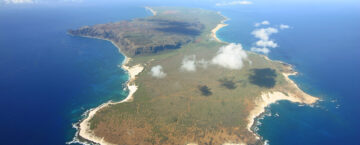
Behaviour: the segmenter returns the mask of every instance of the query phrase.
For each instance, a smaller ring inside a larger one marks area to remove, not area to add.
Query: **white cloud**
[[[243,61],[246,60],[247,60],[247,55],[245,51],[242,48],[241,44],[237,44],[231,43],[231,44],[224,46],[220,47],[219,51],[218,51],[216,56],[211,60],[212,64],[220,65],[221,66],[230,69],[241,69],[243,66]]]
[[[252,46],[251,51],[258,52],[266,54],[267,54],[271,51],[267,48],[265,47],[261,48],[253,47]]]
[[[291,27],[289,26],[290,25],[280,24],[279,28],[282,29],[289,29]]]
[[[161,65],[155,65],[157,66],[153,66],[151,69],[151,72],[150,72],[153,77],[160,78],[164,78],[166,76],[166,72],[165,74]]]
[[[254,30],[252,33],[252,35],[253,35],[257,38],[261,39],[262,40],[269,40],[270,35],[275,34],[273,33],[278,33],[278,30],[277,29],[272,27],[267,27],[269,28],[263,28]]]
[[[195,55],[191,55],[189,56],[185,56],[182,62],[182,64],[180,68],[183,71],[187,71],[192,72],[197,70],[197,67],[202,67],[200,68],[206,69],[208,67],[209,63],[209,61],[205,60],[206,59],[196,60],[196,56]]]
[[[224,2],[214,4],[217,6],[225,6],[240,5],[248,5],[253,3],[250,1],[242,0],[244,1],[234,1]]]
[[[256,38],[260,39],[255,44],[256,46],[251,48],[251,51],[258,52],[262,53],[267,54],[271,51],[270,50],[269,48],[273,48],[278,47],[278,44],[273,41],[274,40],[269,40],[271,35],[275,33],[278,33],[278,31],[277,29],[272,27],[268,27],[268,28],[255,29],[252,33]],[[267,23],[266,21],[265,23]]]
[[[5,4],[20,4],[31,3],[35,3],[35,1],[31,0],[3,0]]]
[[[273,42],[275,41],[269,40],[260,40],[256,42],[256,45],[260,47],[269,47],[274,48],[278,47],[277,43]]]
[[[182,62],[181,68],[180,69],[185,71],[189,71],[191,72],[196,71],[196,64],[195,66],[196,56],[194,55],[190,55],[192,56],[188,56],[184,57],[183,61]]]
[[[205,69],[208,67],[209,62],[204,59],[200,59],[202,60],[196,61],[196,64]]]
[[[262,21],[261,24],[264,25],[269,25],[271,23],[269,21],[265,20],[266,21]]]
[[[271,51],[270,50],[269,48],[275,48],[279,45],[272,40],[270,40],[270,36],[273,34],[277,33],[280,31],[277,29],[272,27],[268,27],[268,28],[255,29],[251,34],[255,37],[259,39],[255,44],[255,46],[251,48],[251,51],[258,52],[262,53],[267,54]],[[280,30],[291,28],[290,27],[289,25],[282,24],[278,26]],[[257,27],[261,25],[268,25],[271,23],[268,21],[262,21],[264,22],[254,24],[256,25],[254,26]]]
[[[262,25],[269,25],[270,23],[270,22],[266,20],[261,22],[255,23],[255,25],[253,26],[258,27]]]

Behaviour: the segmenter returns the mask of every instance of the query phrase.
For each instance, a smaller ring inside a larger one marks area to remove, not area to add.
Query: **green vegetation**
[[[133,102],[122,103],[105,108],[99,111],[90,122],[95,134],[109,142],[119,144],[184,144],[188,143],[209,144],[222,144],[226,142],[256,144],[261,144],[247,128],[249,112],[254,108],[256,99],[260,96],[261,92],[283,90],[285,87],[288,91],[294,88],[287,87],[288,83],[281,72],[290,72],[291,68],[286,64],[267,60],[263,56],[248,52],[248,61],[244,62],[244,67],[239,70],[226,69],[216,65],[209,65],[205,67],[197,67],[196,71],[190,72],[180,70],[184,57],[195,55],[197,60],[212,60],[219,48],[227,44],[213,40],[210,36],[211,30],[225,18],[215,12],[199,9],[164,7],[156,7],[157,15],[149,18],[111,24],[97,25],[93,26],[98,28],[107,27],[108,31],[112,30],[117,33],[106,33],[96,34],[96,37],[107,35],[111,36],[119,33],[123,33],[115,40],[116,44],[128,40],[139,45],[164,45],[164,50],[141,55],[135,55],[129,65],[141,64],[145,67],[143,72],[138,75],[135,83],[140,87],[134,95]],[[155,78],[150,75],[151,66],[161,65],[167,76],[161,79]],[[166,44],[175,44],[181,42],[179,48],[168,50]],[[126,54],[132,53],[136,54],[138,48],[124,48]],[[145,24],[144,29],[129,34],[128,31],[136,29]],[[125,24],[127,29],[112,28]],[[146,32],[149,28],[158,30],[149,30],[150,34]],[[164,35],[153,31],[161,31]],[[175,37],[169,38],[164,38],[171,35]],[[122,45],[117,45],[122,49]],[[88,28],[84,27],[81,31]],[[101,31],[97,28],[96,32]],[[163,38],[164,42],[160,43]]]
[[[205,26],[196,19],[173,19],[165,18],[161,16],[153,16],[148,18],[142,19],[136,19],[129,21],[122,21],[114,23],[102,24],[91,26],[85,26],[80,28],[76,30],[69,30],[68,32],[73,35],[92,37],[109,40],[113,41],[126,55],[131,56],[157,53],[166,49],[178,49],[183,45],[195,41],[195,37],[200,35]]]

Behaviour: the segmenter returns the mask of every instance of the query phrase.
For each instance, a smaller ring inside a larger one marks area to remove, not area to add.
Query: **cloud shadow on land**
[[[212,95],[211,89],[207,86],[205,85],[199,85],[198,88],[201,92],[203,96],[208,96]]]
[[[157,28],[155,28],[155,30],[163,32],[176,34],[181,35],[195,36],[200,35],[201,31],[204,27],[202,23],[196,22],[192,23],[188,22],[175,21],[156,19],[151,19],[150,21],[156,22],[161,27]]]
[[[234,83],[233,79],[224,78],[222,79],[217,80],[222,84],[220,84],[221,86],[231,90],[236,88],[237,86],[235,82]]]
[[[248,78],[250,82],[251,83],[260,87],[268,88],[272,88],[274,87],[276,83],[276,79],[277,75],[275,70],[270,68],[263,68],[261,69],[251,69],[252,73]]]

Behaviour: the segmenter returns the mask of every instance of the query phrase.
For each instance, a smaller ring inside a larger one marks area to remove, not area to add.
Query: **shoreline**
[[[127,66],[128,64],[131,60],[131,58],[127,57],[116,44],[112,41],[111,40],[94,37],[85,36],[81,36],[79,37],[83,37],[102,40],[109,41],[118,49],[119,53],[123,55],[125,57],[122,63],[121,68],[125,70],[128,74],[129,75],[129,79],[126,84],[127,88],[129,92],[128,96],[124,99],[118,102],[112,102],[110,99],[108,102],[104,103],[97,107],[89,109],[83,114],[84,118],[78,122],[72,125],[77,130],[75,136],[72,141],[68,142],[67,144],[77,143],[86,145],[91,144],[112,145],[112,144],[105,141],[101,138],[94,135],[92,130],[90,128],[90,124],[89,122],[99,110],[109,106],[126,102],[131,102],[133,99],[133,94],[137,91],[138,87],[135,83],[136,77],[138,74],[142,72],[144,68],[143,66],[139,64],[132,66]],[[81,141],[84,140],[86,141]]]
[[[301,105],[307,105],[311,106],[315,103],[322,100],[320,98],[313,96],[310,95],[305,92],[301,89],[299,87],[293,80],[288,77],[296,74],[297,76],[298,72],[294,71],[292,65],[282,61],[278,60],[273,60],[268,57],[268,56],[261,54],[249,51],[247,52],[252,53],[262,56],[265,60],[284,64],[288,65],[290,71],[292,72],[282,72],[282,74],[285,78],[286,81],[297,91],[293,93],[277,91],[262,92],[261,97],[256,100],[255,101],[256,106],[249,112],[249,115],[247,119],[248,120],[247,129],[257,137],[255,138],[261,140],[261,136],[257,134],[256,130],[254,130],[256,126],[256,121],[258,121],[266,112],[266,108],[270,106],[272,104],[276,103],[280,101],[289,101],[292,103],[297,103]]]
[[[158,15],[157,14],[157,12],[153,9],[150,7],[146,6],[145,9],[150,11],[153,15],[154,16]]]
[[[217,41],[222,43],[225,42],[221,40],[217,37],[216,32],[222,28],[226,26],[228,26],[228,24],[225,24],[225,20],[226,21],[230,19],[224,16],[219,12],[217,13],[223,17],[225,18],[216,26],[216,27],[211,30],[211,37],[215,39]]]
[[[142,72],[144,68],[142,65],[138,64],[130,67],[128,64],[131,60],[131,58],[127,57],[116,44],[112,41],[108,39],[104,39],[95,37],[85,36],[81,36],[79,37],[84,37],[109,41],[117,48],[120,54],[124,55],[124,59],[122,63],[121,68],[125,70],[128,74],[129,75],[129,79],[126,84],[127,88],[129,92],[128,96],[124,99],[118,102],[112,102],[110,99],[108,102],[104,103],[97,107],[89,109],[83,114],[84,118],[78,122],[72,125],[76,129],[76,133],[72,141],[66,143],[69,144],[77,143],[86,145],[91,144],[112,145],[111,143],[105,141],[104,138],[98,137],[96,136],[90,128],[90,121],[98,111],[108,106],[122,103],[127,102],[131,102],[133,99],[133,94],[137,91],[138,87],[135,83],[136,77],[138,74]],[[149,7],[145,7],[145,9],[149,10],[154,16],[157,14],[156,11]]]
[[[256,125],[257,124],[255,124],[259,117],[260,117],[266,112],[266,108],[272,104],[276,103],[276,102],[285,100],[289,101],[293,103],[297,103],[302,104],[311,105],[315,103],[320,99],[318,98],[310,95],[301,90],[295,82],[288,77],[291,75],[295,75],[299,74],[295,71],[294,71],[290,73],[282,73],[288,83],[289,83],[300,92],[296,93],[300,96],[298,96],[294,94],[286,92],[288,94],[287,95],[282,92],[278,91],[268,92],[264,92],[260,95],[262,96],[256,100],[255,101],[256,106],[249,112],[249,116],[247,118],[248,122],[247,127],[248,131],[254,134],[256,138],[256,139],[261,140],[261,136],[257,134],[255,130],[253,130]],[[219,12],[217,13],[223,17],[224,17],[224,21],[223,19],[215,28],[211,30],[211,37],[212,37],[217,41],[221,43],[227,43],[227,42],[220,40],[217,36],[216,32],[222,28],[229,25],[224,23],[226,21],[230,19],[224,16]],[[271,60],[268,56],[256,53],[254,53],[263,56],[266,60],[271,61],[288,64],[287,63],[277,60]],[[292,67],[291,64],[289,67],[290,67],[292,71]],[[253,53],[255,52],[247,51]]]
[[[138,86],[135,85],[135,80],[137,75],[142,72],[144,68],[142,65],[138,64],[131,67],[127,66],[131,59],[121,52],[120,48],[111,40],[93,37],[83,36],[80,37],[85,37],[98,39],[110,41],[114,46],[118,48],[119,52],[124,55],[125,59],[122,63],[121,68],[125,70],[129,74],[129,79],[127,82],[127,87],[129,90],[129,94],[125,99],[118,102],[112,102],[111,100],[96,107],[88,110],[83,114],[84,118],[78,122],[72,125],[77,131],[75,136],[73,140],[67,143],[68,144],[76,143],[85,144],[91,144],[112,145],[111,143],[104,141],[104,138],[96,136],[90,128],[90,121],[98,111],[108,106],[122,103],[127,102],[131,102],[133,99],[133,95],[137,90]],[[279,101],[286,100],[295,103],[311,105],[317,102],[319,98],[310,95],[302,91],[294,81],[289,78],[290,75],[295,75],[298,73],[294,71],[290,73],[282,73],[288,83],[290,83],[294,88],[298,90],[296,93],[283,92],[277,91],[262,92],[261,96],[254,101],[256,105],[249,113],[247,118],[248,122],[247,127],[248,131],[255,135],[256,139],[261,140],[261,136],[256,133],[256,131],[252,129],[256,126],[256,122],[261,115],[265,113],[267,107],[274,103]],[[229,25],[224,22],[230,19],[218,13],[218,14],[225,18],[215,27],[211,31],[211,37],[217,41],[221,43],[228,43],[221,40],[217,37],[216,32],[222,28]],[[145,9],[149,10],[154,16],[158,13],[149,7],[145,7]],[[258,54],[264,56],[265,59],[269,61],[276,61],[278,60],[270,60],[266,55]],[[282,61],[278,61],[279,62],[283,63]]]
[[[125,70],[128,74],[129,75],[129,79],[127,82],[127,88],[129,89],[129,93],[127,97],[125,99],[118,102],[112,102],[110,99],[108,102],[104,103],[97,107],[89,109],[83,113],[84,118],[78,122],[73,124],[73,128],[77,129],[76,130],[76,133],[72,141],[68,142],[67,143],[67,144],[71,144],[76,143],[87,145],[94,144],[109,145],[113,145],[112,143],[106,142],[103,138],[96,136],[90,128],[90,122],[89,122],[94,116],[97,112],[104,108],[109,106],[126,102],[131,102],[133,99],[133,94],[137,91],[138,87],[139,86],[136,86],[134,82],[137,74],[141,73],[144,68],[144,67],[139,64],[130,67],[126,65],[130,62],[131,58],[127,57],[116,44],[112,41],[108,39],[86,36],[79,36],[82,37],[104,40],[109,41],[118,49],[119,53],[121,53],[125,57],[122,63],[121,68]],[[219,42],[223,42],[216,36],[216,32],[223,27],[227,26],[229,24],[225,24],[223,23],[229,19],[218,12],[218,14],[224,17],[225,19],[220,22],[213,30],[212,28],[212,36],[215,40]],[[156,16],[157,12],[151,8],[147,6],[144,8],[148,10],[155,16]]]
[[[266,112],[266,108],[272,104],[273,104],[279,101],[289,101],[292,103],[297,103],[301,104],[312,105],[318,101],[319,101],[319,98],[310,95],[306,93],[299,88],[296,83],[292,81],[289,77],[291,75],[296,75],[297,73],[298,72],[293,72],[291,73],[282,73],[282,74],[289,83],[294,87],[300,91],[296,94],[286,92],[287,94],[284,93],[279,91],[268,92],[264,92],[262,93],[260,98],[259,98],[255,101],[256,107],[251,110],[247,119],[248,119],[247,129],[257,137],[255,138],[261,140],[261,136],[258,135],[255,130],[253,130],[256,125],[256,121],[260,118],[257,118],[261,116]]]

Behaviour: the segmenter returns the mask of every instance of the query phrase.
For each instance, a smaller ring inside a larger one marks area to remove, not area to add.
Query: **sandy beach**
[[[133,95],[137,90],[138,88],[135,83],[136,76],[140,73],[141,73],[144,67],[142,65],[138,64],[130,67],[128,64],[131,60],[132,59],[128,57],[123,53],[122,53],[120,48],[112,41],[107,39],[103,39],[94,37],[89,37],[87,38],[92,38],[104,40],[109,41],[116,47],[118,48],[119,53],[124,54],[125,58],[121,66],[121,68],[122,68],[127,71],[129,76],[129,80],[127,82],[127,88],[129,89],[129,93],[127,97],[123,100],[118,102],[114,102],[110,101],[103,104],[95,108],[89,110],[84,113],[86,117],[78,123],[73,125],[77,130],[77,132],[73,140],[67,143],[70,144],[75,143],[88,144],[87,142],[83,142],[78,139],[81,138],[93,143],[95,143],[103,145],[111,145],[113,144],[107,142],[102,138],[95,136],[93,132],[91,131],[89,122],[98,111],[102,109],[111,105],[127,102],[129,102],[133,100]]]
[[[129,73],[129,79],[127,83],[127,88],[129,89],[129,93],[127,97],[123,100],[119,102],[114,102],[110,101],[99,106],[95,108],[91,109],[86,112],[87,116],[81,121],[76,125],[78,131],[76,137],[72,142],[86,144],[86,142],[79,141],[79,137],[93,143],[104,145],[111,145],[111,143],[107,142],[102,138],[95,136],[93,132],[90,128],[90,121],[98,111],[108,106],[125,102],[129,102],[133,100],[133,95],[139,87],[135,83],[136,76],[143,71],[144,67],[139,64],[130,67],[128,65],[132,58],[125,57],[124,61],[121,67]],[[254,133],[259,140],[261,138],[256,133],[251,130],[257,117],[264,113],[267,106],[281,100],[287,100],[291,102],[310,105],[318,101],[318,98],[307,94],[300,89],[289,77],[291,75],[297,75],[296,71],[291,73],[283,73],[285,78],[297,91],[294,93],[276,91],[264,92],[261,95],[255,102],[256,106],[249,112],[247,128],[249,131]],[[220,22],[215,28],[211,30],[211,35],[215,40],[219,42],[223,42],[217,37],[216,32],[220,29],[228,25],[224,23],[228,18],[224,17],[225,19]],[[153,13],[153,15],[156,15],[156,11],[155,11],[149,7],[144,7]],[[121,54],[121,52],[119,48],[116,44],[109,40],[107,40],[114,44],[119,50]],[[264,56],[266,60],[272,61],[266,56]]]
[[[319,99],[313,96],[307,94],[300,89],[289,77],[291,75],[295,75],[298,73],[294,72],[292,73],[283,73],[284,76],[289,83],[295,88],[300,91],[295,94],[287,92],[286,91],[287,95],[282,92],[277,91],[271,92],[266,92],[262,93],[260,98],[259,99],[255,101],[256,105],[256,107],[249,113],[248,120],[247,129],[251,132],[252,132],[256,135],[257,139],[261,139],[260,138],[255,132],[253,132],[251,128],[252,128],[257,117],[258,117],[263,113],[265,112],[266,107],[281,100],[286,100],[295,103],[305,104],[309,105],[313,104],[319,100]]]
[[[149,10],[154,16],[158,13],[156,11],[149,7],[145,7],[145,9]]]
[[[216,32],[223,27],[227,26],[229,24],[225,24],[222,23],[218,24],[214,29],[213,28],[211,32],[212,32],[211,36],[217,41],[219,42],[223,42],[216,36]]]
[[[122,68],[127,71],[129,76],[129,80],[127,82],[127,88],[129,89],[129,93],[127,97],[123,100],[118,102],[114,102],[110,101],[103,104],[95,108],[89,110],[84,113],[86,117],[78,123],[73,125],[77,130],[77,132],[73,140],[67,143],[69,144],[73,143],[88,144],[88,142],[104,145],[112,145],[111,143],[107,142],[102,138],[95,136],[93,132],[90,128],[90,121],[98,111],[110,105],[113,105],[126,102],[131,102],[133,99],[133,94],[137,91],[138,87],[135,83],[136,76],[143,71],[144,67],[140,64],[139,64],[132,66],[128,66],[128,65],[131,60],[131,58],[127,57],[116,44],[112,41],[107,39],[103,39],[94,37],[89,37],[87,38],[92,38],[110,41],[114,46],[118,48],[119,53],[124,54],[125,58],[121,66],[121,68]],[[156,15],[156,11],[155,11],[149,7],[144,7],[153,13],[153,15]],[[87,143],[80,140],[79,139],[79,138],[87,140]]]
[[[297,89],[299,91],[294,94],[287,92],[286,91],[287,95],[283,93],[278,91],[270,92],[263,92],[258,100],[255,101],[256,105],[256,107],[250,112],[248,117],[247,119],[248,121],[247,128],[249,131],[254,133],[259,140],[261,136],[259,136],[254,132],[251,129],[257,117],[258,117],[263,113],[265,112],[266,107],[281,100],[287,100],[294,103],[306,104],[309,105],[313,104],[318,101],[318,98],[313,96],[309,95],[301,90],[289,77],[291,75],[295,75],[298,73],[294,71],[295,72],[289,73],[282,73],[282,74],[285,78],[292,86],[292,87]],[[226,18],[212,30],[211,36],[218,42],[223,42],[217,37],[216,33],[218,30],[228,25],[229,24],[224,24],[225,21],[229,19],[224,16],[222,17]],[[270,61],[274,61],[275,60],[270,60],[267,56],[263,55],[262,55],[266,60]],[[283,62],[279,61],[277,61],[281,63]]]
[[[129,76],[129,81],[127,82],[127,86],[129,90],[129,93],[127,97],[123,100],[119,102],[112,102],[110,101],[90,110],[89,111],[87,117],[83,120],[80,123],[78,127],[78,136],[89,141],[103,145],[111,145],[111,143],[109,143],[103,140],[103,138],[98,137],[94,135],[94,134],[90,128],[90,124],[89,122],[99,110],[100,110],[111,105],[132,101],[133,97],[133,95],[136,91],[138,87],[136,86],[134,82],[136,78],[136,74],[137,76],[143,69],[143,67],[139,64],[131,67],[127,66],[128,62],[132,59],[126,57],[122,66],[122,68],[126,70],[128,72]]]
[[[228,25],[228,24],[223,23],[228,20],[230,20],[228,18],[224,16],[219,13],[220,15],[224,17],[224,21],[223,19],[215,28],[211,30],[211,37],[215,39],[215,40],[219,42],[224,42],[222,41],[217,37],[216,32],[220,29]]]

